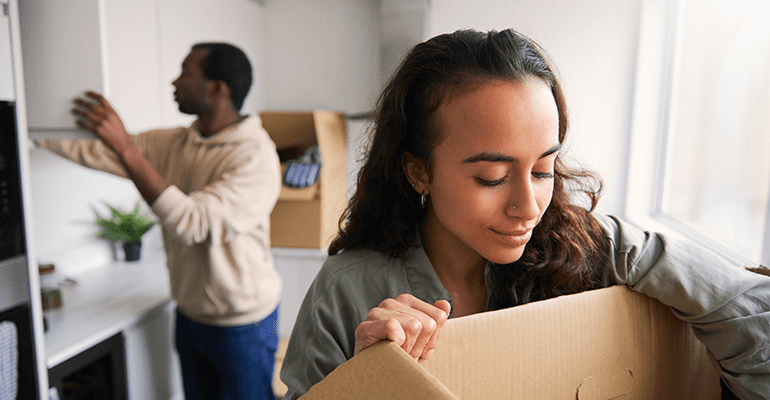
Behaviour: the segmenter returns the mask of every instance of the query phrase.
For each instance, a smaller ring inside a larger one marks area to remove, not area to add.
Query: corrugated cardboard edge
[[[505,398],[528,399],[614,399],[632,400],[683,399],[716,400],[720,398],[719,377],[703,345],[695,337],[689,325],[675,317],[670,308],[625,286],[615,286],[496,311],[450,319],[443,329],[438,347],[431,359],[419,365],[394,343],[382,342],[365,350],[343,364],[310,390],[303,399],[492,399]]]
[[[364,350],[351,359],[339,366],[321,381],[312,387],[301,399],[306,400],[328,399],[349,400],[369,399],[373,400],[410,399],[458,399],[439,381],[433,377],[395,343],[383,341]]]
[[[625,286],[615,286],[497,311],[448,320],[442,332],[439,345],[432,358],[421,365],[460,398],[585,399],[593,398],[652,399],[718,399],[720,394],[718,375],[707,355],[705,348],[695,337],[689,325],[677,319],[668,307]],[[583,394],[577,392],[582,384]]]
[[[326,248],[338,232],[338,226],[339,220],[347,204],[346,197],[347,155],[347,124],[344,114],[320,110],[315,110],[313,114],[318,143],[322,156],[322,166],[320,172],[321,222],[321,230],[320,235],[321,247]]]

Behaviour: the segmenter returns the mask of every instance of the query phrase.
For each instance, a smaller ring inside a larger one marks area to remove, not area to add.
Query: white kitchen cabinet
[[[0,0],[0,100],[11,101],[15,99],[13,64],[12,53],[9,6],[6,0]]]
[[[161,89],[159,75],[156,5],[154,0],[80,0],[74,1],[46,0],[25,0],[20,3],[21,34],[29,129],[31,133],[69,136],[79,131],[70,112],[73,99],[88,89],[103,94],[111,103],[123,120],[127,130],[134,133],[160,124],[160,105]]]
[[[173,334],[176,308],[174,302],[168,302],[146,316],[140,321],[124,331],[126,354],[126,365],[128,385],[129,399],[166,400],[181,396],[183,391],[178,357],[175,351]]]

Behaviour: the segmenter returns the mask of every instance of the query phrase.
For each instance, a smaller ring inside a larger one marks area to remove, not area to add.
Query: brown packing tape
[[[347,362],[339,366],[323,380],[312,387],[301,399],[306,400],[323,400],[327,399],[346,400],[391,400],[424,399],[441,400],[458,399],[439,381],[434,378],[395,343],[382,341],[364,350]]]

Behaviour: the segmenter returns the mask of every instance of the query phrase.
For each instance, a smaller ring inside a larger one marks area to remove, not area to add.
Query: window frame
[[[663,201],[666,195],[664,191],[666,166],[670,165],[669,152],[671,137],[669,133],[673,125],[674,106],[672,102],[676,98],[675,87],[678,58],[683,32],[683,22],[686,0],[644,0],[642,4],[634,90],[626,199],[626,218],[631,222],[647,230],[660,232],[674,237],[687,238],[709,248],[719,255],[734,263],[746,265],[756,265],[755,261],[725,244],[721,243],[661,212]],[[764,265],[770,265],[770,202],[768,202],[764,230],[760,263]]]

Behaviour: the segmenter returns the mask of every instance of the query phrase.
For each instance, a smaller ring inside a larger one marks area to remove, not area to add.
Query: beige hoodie
[[[274,144],[256,116],[250,117],[207,138],[201,136],[195,123],[188,128],[160,129],[131,137],[149,162],[171,186],[164,190],[151,206],[161,225],[170,278],[171,292],[181,312],[197,322],[220,326],[234,326],[256,322],[268,316],[279,304],[283,282],[274,267],[270,249],[270,215],[279,195],[281,183],[280,163]],[[69,141],[42,141],[40,145],[83,166],[125,177],[127,173],[115,154],[101,140]]]

